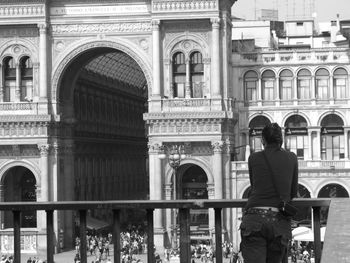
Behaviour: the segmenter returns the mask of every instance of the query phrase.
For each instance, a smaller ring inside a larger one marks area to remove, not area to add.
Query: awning
[[[109,223],[106,222],[92,217],[91,216],[87,216],[86,219],[86,225],[87,229],[92,230],[99,230],[107,228],[110,226]],[[79,218],[76,219],[76,224],[79,225]]]
[[[309,241],[313,242],[314,240],[314,236],[313,232],[310,228],[304,227],[298,227],[292,231],[293,240],[300,241]],[[321,242],[325,241],[324,240],[325,233],[326,227],[322,227],[320,230],[320,234]]]

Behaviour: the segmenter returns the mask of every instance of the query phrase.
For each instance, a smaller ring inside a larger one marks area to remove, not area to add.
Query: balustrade
[[[47,232],[47,263],[54,263],[54,222],[53,218],[55,210],[74,210],[79,212],[80,232],[80,240],[86,240],[86,235],[87,223],[86,219],[88,210],[97,209],[105,209],[112,210],[113,214],[112,234],[113,238],[114,254],[114,263],[121,263],[121,251],[120,236],[121,230],[120,211],[123,209],[141,209],[146,211],[147,223],[148,226],[147,231],[148,240],[147,247],[147,262],[155,262],[154,253],[154,239],[153,218],[155,209],[178,209],[180,222],[180,262],[183,263],[191,262],[190,240],[190,209],[205,209],[214,208],[215,216],[215,240],[216,262],[219,263],[223,262],[222,251],[222,210],[226,208],[243,208],[246,203],[246,199],[224,200],[176,200],[166,201],[162,200],[156,201],[145,200],[121,201],[85,201],[51,202],[5,202],[0,204],[0,211],[13,211],[14,229],[13,228],[14,239],[14,263],[21,263],[21,245],[20,234],[21,236],[20,222],[21,212],[32,210],[46,210]],[[321,207],[329,207],[331,199],[308,199],[297,199],[292,202],[299,207],[313,207],[313,213],[315,262],[319,263],[321,256],[320,215],[320,211]],[[87,263],[86,242],[80,242],[81,262]]]

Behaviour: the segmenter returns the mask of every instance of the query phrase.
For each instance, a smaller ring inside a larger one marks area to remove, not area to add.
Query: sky
[[[328,22],[332,20],[336,20],[338,13],[340,20],[350,20],[350,0],[237,0],[233,6],[232,10],[232,14],[237,17],[243,18],[247,20],[254,20],[259,13],[259,11],[255,12],[255,10],[268,9],[278,9],[279,17],[280,21],[297,19],[307,15],[310,19],[313,15],[318,22]]]

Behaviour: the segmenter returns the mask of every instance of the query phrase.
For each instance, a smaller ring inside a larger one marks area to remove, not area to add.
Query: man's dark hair
[[[281,147],[283,142],[282,131],[280,126],[276,123],[270,123],[265,126],[262,131],[262,135],[264,138],[267,144],[277,144]]]

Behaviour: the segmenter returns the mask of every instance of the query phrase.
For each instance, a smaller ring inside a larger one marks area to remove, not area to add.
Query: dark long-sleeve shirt
[[[266,162],[262,151],[251,154],[248,160],[249,174],[251,186],[251,191],[246,208],[253,207],[265,206],[278,207],[278,205],[281,201],[280,194],[282,195],[283,200],[288,201],[297,196],[298,182],[298,163],[296,155],[293,153],[280,148],[276,145],[268,145],[264,150],[269,161],[275,177],[276,186],[280,191],[277,193],[273,184],[271,172]]]

